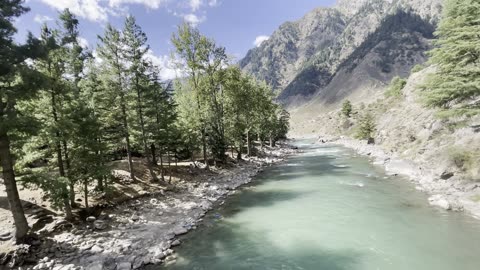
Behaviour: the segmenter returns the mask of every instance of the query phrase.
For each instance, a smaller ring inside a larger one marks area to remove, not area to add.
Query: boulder
[[[94,228],[97,230],[103,230],[107,228],[107,223],[103,221],[99,220],[95,220],[97,221],[94,221]]]
[[[116,270],[131,270],[132,268],[132,264],[129,262],[121,262],[117,264],[117,266]]]
[[[439,207],[445,210],[451,210],[452,207],[448,200],[441,195],[434,195],[429,198],[429,201],[430,205]]]
[[[97,219],[93,216],[90,216],[86,218],[86,221],[89,222],[93,222]]]
[[[187,233],[189,231],[185,228],[183,227],[179,227],[175,229],[174,232],[175,235],[182,235]]]
[[[104,266],[103,263],[99,262],[94,262],[92,263],[86,267],[86,269],[91,270],[104,270]]]
[[[447,180],[454,176],[454,173],[445,171],[445,172],[442,173],[440,177],[441,179],[446,180]]]
[[[104,249],[101,247],[97,245],[95,245],[89,250],[93,253],[99,253],[103,252]]]

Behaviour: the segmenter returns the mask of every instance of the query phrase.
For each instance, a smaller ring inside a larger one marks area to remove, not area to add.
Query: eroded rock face
[[[243,70],[267,82],[280,92],[279,99],[290,106],[298,106],[311,101],[310,97],[322,94],[316,106],[337,102],[333,98],[343,91],[348,91],[343,96],[366,91],[364,84],[371,86],[387,83],[396,75],[404,76],[414,65],[425,61],[424,53],[431,48],[428,39],[433,38],[434,27],[441,13],[441,0],[339,0],[334,8],[321,8],[311,11],[298,21],[285,23],[277,30],[260,46],[249,51],[244,59],[239,62]],[[357,86],[341,83],[349,77],[358,76],[355,80]],[[352,75],[352,69],[356,69],[358,74]],[[369,60],[363,65],[359,64],[365,60]],[[423,31],[427,25],[428,32]]]

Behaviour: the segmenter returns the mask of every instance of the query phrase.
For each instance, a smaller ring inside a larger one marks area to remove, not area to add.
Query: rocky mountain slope
[[[480,116],[469,118],[464,117],[446,118],[438,117],[435,110],[426,108],[421,100],[420,86],[428,75],[436,70],[433,66],[410,75],[400,96],[387,98],[382,95],[378,95],[375,102],[368,104],[357,104],[352,107],[354,112],[352,118],[346,118],[337,110],[316,116],[309,120],[295,126],[292,135],[297,136],[320,137],[325,140],[329,138],[343,138],[334,142],[343,144],[375,159],[376,164],[385,166],[387,170],[393,173],[407,175],[423,190],[432,195],[430,203],[446,209],[459,210],[464,210],[480,218],[480,162]],[[373,135],[375,139],[375,145],[369,145],[364,141],[347,139],[354,136],[357,130],[359,120],[367,111],[372,115],[375,123],[376,130]]]
[[[425,51],[430,49],[430,40],[433,36],[434,28],[441,10],[441,0],[359,0],[355,1],[339,0],[335,7],[314,10],[298,21],[286,23],[273,33],[270,39],[257,48],[250,50],[245,58],[239,62],[242,69],[271,84],[275,90],[279,91],[279,100],[293,108],[303,105],[314,97],[310,104],[318,109],[347,96],[360,97],[365,96],[370,97],[372,92],[379,92],[374,89],[384,86],[393,76],[400,75],[405,76],[414,65],[425,61]],[[308,110],[307,115],[313,113]]]

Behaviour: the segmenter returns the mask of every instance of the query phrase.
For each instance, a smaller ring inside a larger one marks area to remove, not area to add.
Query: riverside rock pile
[[[198,224],[209,210],[213,208],[215,203],[234,193],[237,188],[252,181],[252,178],[266,166],[283,160],[285,156],[296,151],[292,149],[280,148],[267,151],[267,158],[256,158],[242,162],[230,170],[221,171],[219,175],[211,178],[206,182],[181,182],[176,185],[176,192],[168,191],[160,194],[133,200],[104,211],[99,217],[88,217],[82,227],[76,227],[68,231],[64,231],[40,240],[30,247],[29,258],[23,262],[28,263],[35,263],[35,265],[17,266],[18,269],[30,269],[69,270],[74,269],[103,270],[118,270],[137,269],[147,264],[173,263],[176,259],[175,253],[172,248],[181,244],[177,237],[197,228]]]
[[[418,190],[422,191],[430,195],[428,201],[430,205],[441,208],[445,210],[460,211],[464,211],[474,217],[480,219],[480,202],[471,199],[474,198],[480,198],[480,183],[462,179],[456,179],[453,177],[447,177],[443,174],[436,173],[437,165],[426,162],[422,163],[417,163],[403,158],[396,153],[388,152],[384,151],[379,145],[367,144],[366,142],[347,138],[342,136],[341,137],[333,136],[322,136],[319,140],[320,143],[332,143],[342,145],[352,149],[361,155],[369,156],[372,160],[374,164],[383,166],[388,174],[393,175],[402,175],[408,177],[410,181],[416,184]]]

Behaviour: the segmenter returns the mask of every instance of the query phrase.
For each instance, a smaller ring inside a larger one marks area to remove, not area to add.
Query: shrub
[[[426,66],[419,64],[415,65],[411,70],[411,73],[416,73],[426,68],[424,67]]]
[[[342,108],[342,114],[348,118],[350,118],[350,117],[352,113],[353,109],[351,102],[348,100],[347,100],[343,103]]]
[[[358,139],[367,140],[371,141],[373,138],[376,128],[373,116],[369,113],[364,114],[359,120],[358,124],[358,128],[355,137]]]
[[[394,77],[391,82],[389,87],[385,93],[385,96],[388,97],[401,97],[403,93],[404,92],[402,92],[407,82],[406,80],[399,77]]]
[[[453,148],[449,150],[449,154],[450,160],[456,167],[463,171],[468,171],[471,167],[473,164],[473,157],[472,153],[467,150],[463,149]]]

